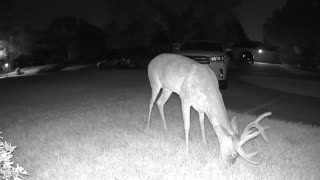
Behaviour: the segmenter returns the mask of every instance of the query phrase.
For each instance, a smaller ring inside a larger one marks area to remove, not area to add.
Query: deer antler
[[[267,112],[261,115],[254,121],[248,124],[245,128],[242,135],[241,136],[241,142],[243,139],[247,139],[247,140],[243,142],[243,144],[249,140],[260,134],[258,134],[255,136],[249,139],[245,137],[248,136],[253,132],[249,129],[253,128],[257,128],[258,130],[261,134],[265,140],[265,141],[269,142],[267,137],[264,131],[265,130],[271,128],[268,126],[264,127],[260,126],[259,122],[266,117],[271,115],[272,114],[271,112]]]
[[[265,140],[265,141],[269,142],[269,141],[264,131],[270,128],[269,126],[263,127],[259,124],[260,121],[266,117],[271,115],[272,113],[270,112],[268,112],[261,115],[254,121],[248,124],[245,128],[237,145],[236,144],[236,148],[239,154],[246,160],[254,164],[259,164],[259,162],[254,161],[250,158],[258,154],[256,152],[248,153],[247,153],[242,149],[242,145],[249,141],[250,140],[256,137],[257,137],[260,133]],[[252,128],[255,128],[259,131],[252,132],[254,131],[250,130]]]

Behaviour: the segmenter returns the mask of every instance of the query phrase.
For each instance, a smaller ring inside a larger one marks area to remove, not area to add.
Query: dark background
[[[294,0],[227,0],[223,1],[215,0],[131,0],[93,0],[89,1],[63,0],[48,1],[34,0],[27,1],[8,0],[1,2],[0,11],[0,46],[2,41],[9,42],[10,58],[13,61],[20,58],[19,62],[26,65],[53,63],[94,63],[116,49],[145,55],[148,58],[162,52],[170,52],[174,43],[194,39],[202,39],[223,41],[227,47],[232,47],[233,45],[249,41],[260,41],[266,45],[274,47],[281,52],[281,61],[287,63],[306,64],[306,66],[315,66],[319,64],[319,19],[320,5],[319,0],[308,0],[304,1]]]

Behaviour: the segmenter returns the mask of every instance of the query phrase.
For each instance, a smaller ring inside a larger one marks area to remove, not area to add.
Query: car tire
[[[101,62],[98,62],[97,65],[98,70],[103,70],[103,66]]]
[[[249,61],[248,59],[248,63],[250,64],[254,64],[254,59],[252,58],[251,57]]]
[[[253,64],[254,62],[254,57],[252,53],[247,51],[245,51],[241,53],[241,57],[239,58],[241,58],[243,63],[248,64]]]
[[[219,83],[219,89],[220,89],[224,90],[228,88],[228,81],[226,80],[220,80]]]

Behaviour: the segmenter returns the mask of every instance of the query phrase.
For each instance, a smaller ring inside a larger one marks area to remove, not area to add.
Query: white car
[[[219,85],[221,89],[226,89],[227,87],[227,76],[229,60],[229,56],[227,56],[227,55],[222,42],[214,41],[195,40],[193,41],[188,41],[182,44],[178,51],[174,53],[179,54],[185,56],[194,60],[202,64],[207,65],[214,71],[219,81]]]

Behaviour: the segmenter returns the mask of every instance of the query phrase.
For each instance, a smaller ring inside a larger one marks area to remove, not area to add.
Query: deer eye
[[[236,153],[232,153],[231,156],[233,158],[234,158],[238,155]]]

